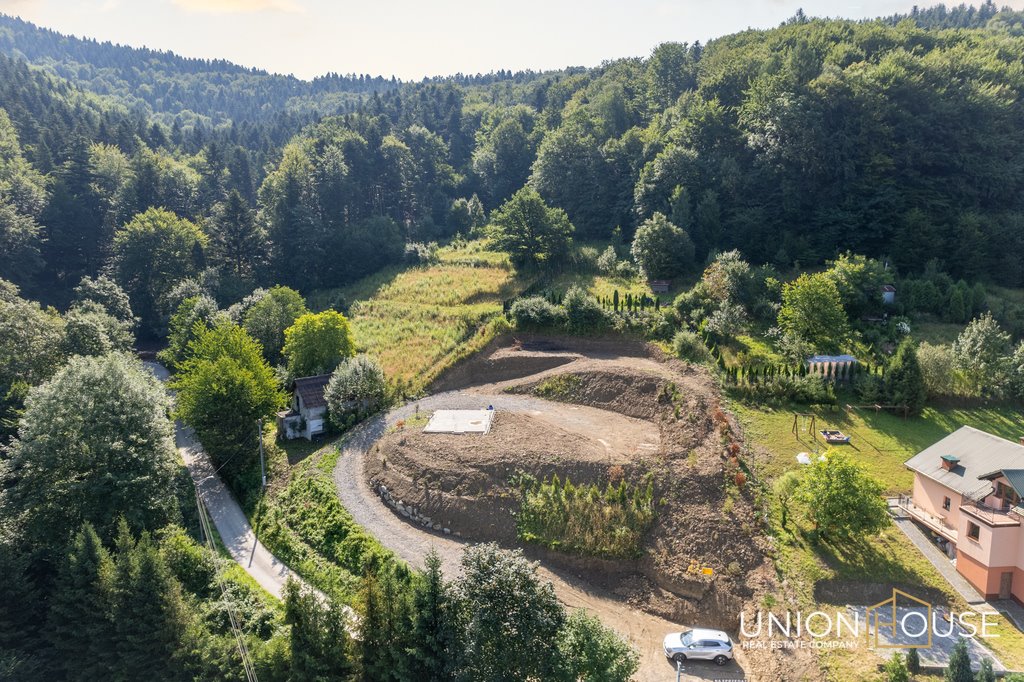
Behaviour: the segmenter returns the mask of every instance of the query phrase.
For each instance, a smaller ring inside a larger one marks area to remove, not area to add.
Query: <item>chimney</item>
[[[1024,436],[1021,436],[1019,439],[1019,443],[1023,446],[1024,446]]]
[[[943,455],[941,458],[941,465],[944,470],[951,471],[955,469],[959,461],[958,457],[951,455]]]

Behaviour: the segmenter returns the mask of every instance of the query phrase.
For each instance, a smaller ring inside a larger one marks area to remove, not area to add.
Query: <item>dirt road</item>
[[[191,429],[178,422],[176,426],[176,446],[197,487],[222,542],[234,560],[241,566],[268,592],[280,598],[291,571],[259,542],[240,506],[215,472],[214,467]],[[168,370],[159,363],[148,361],[144,363],[159,380],[166,381],[169,376]]]
[[[422,569],[425,554],[432,548],[439,553],[446,573],[450,576],[459,574],[459,562],[465,543],[453,537],[425,530],[407,522],[384,505],[363,479],[363,461],[365,453],[396,421],[411,417],[417,410],[432,411],[439,409],[480,409],[492,405],[496,410],[544,414],[547,419],[556,419],[562,427],[598,439],[620,439],[624,428],[634,421],[614,413],[587,407],[550,402],[531,397],[497,392],[498,385],[437,394],[403,406],[363,424],[341,443],[342,454],[334,471],[334,478],[340,499],[358,523],[384,545],[410,564]],[[680,625],[646,613],[598,592],[574,577],[542,566],[539,572],[543,579],[551,581],[559,598],[569,608],[585,608],[630,641],[640,653],[640,667],[635,679],[641,682],[668,682],[676,679],[676,671],[662,653],[661,644],[665,634],[682,629]],[[692,662],[685,665],[683,679],[745,679],[744,671],[734,662],[721,668],[709,662]],[[621,361],[586,361],[586,367],[612,364],[622,366]],[[636,370],[636,363],[655,365],[652,361],[628,358],[631,367]],[[543,372],[516,382],[532,380],[549,373]]]

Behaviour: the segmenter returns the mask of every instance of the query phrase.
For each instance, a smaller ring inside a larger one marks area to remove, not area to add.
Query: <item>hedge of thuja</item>
[[[516,518],[518,536],[522,541],[537,543],[552,549],[576,554],[616,558],[638,558],[642,553],[642,538],[654,520],[653,481],[649,475],[642,484],[630,484],[623,480],[616,486],[609,483],[603,491],[596,485],[574,486],[568,478],[563,485],[556,474],[544,482],[526,474],[520,474],[515,482],[520,492],[521,506]]]

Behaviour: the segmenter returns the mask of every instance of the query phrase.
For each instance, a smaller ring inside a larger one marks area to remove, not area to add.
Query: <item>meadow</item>
[[[340,299],[349,302],[349,316],[358,351],[373,356],[379,361],[390,380],[410,393],[418,392],[456,361],[480,349],[506,327],[501,316],[504,301],[515,297],[525,286],[509,262],[506,254],[486,250],[485,242],[475,241],[439,249],[436,263],[401,269],[389,269],[341,289],[317,293],[309,298],[313,308],[324,307],[326,301]]]

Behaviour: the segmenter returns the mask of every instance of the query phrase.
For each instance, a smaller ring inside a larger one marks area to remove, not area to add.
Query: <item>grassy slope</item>
[[[522,286],[504,254],[484,251],[482,242],[473,242],[460,248],[442,248],[438,263],[426,266],[388,269],[339,290],[320,292],[309,297],[312,308],[322,309],[339,296],[350,302],[350,319],[359,350],[378,357],[389,377],[419,390],[453,362],[485,345],[500,329],[502,302],[518,293]],[[242,502],[259,537],[270,550],[311,583],[343,600],[351,601],[364,571],[397,559],[357,525],[338,499],[330,476],[339,453],[333,441],[310,444],[302,439],[278,444],[269,426],[265,438],[269,486],[265,493],[250,496]]]
[[[390,379],[410,385],[414,391],[421,389],[455,361],[485,345],[501,329],[498,319],[504,300],[514,297],[524,287],[504,254],[485,251],[483,242],[476,241],[459,248],[446,247],[439,251],[439,263],[405,269],[388,269],[338,291],[350,304],[350,318],[358,349],[378,358]],[[319,295],[310,298],[315,308],[326,297]]]

